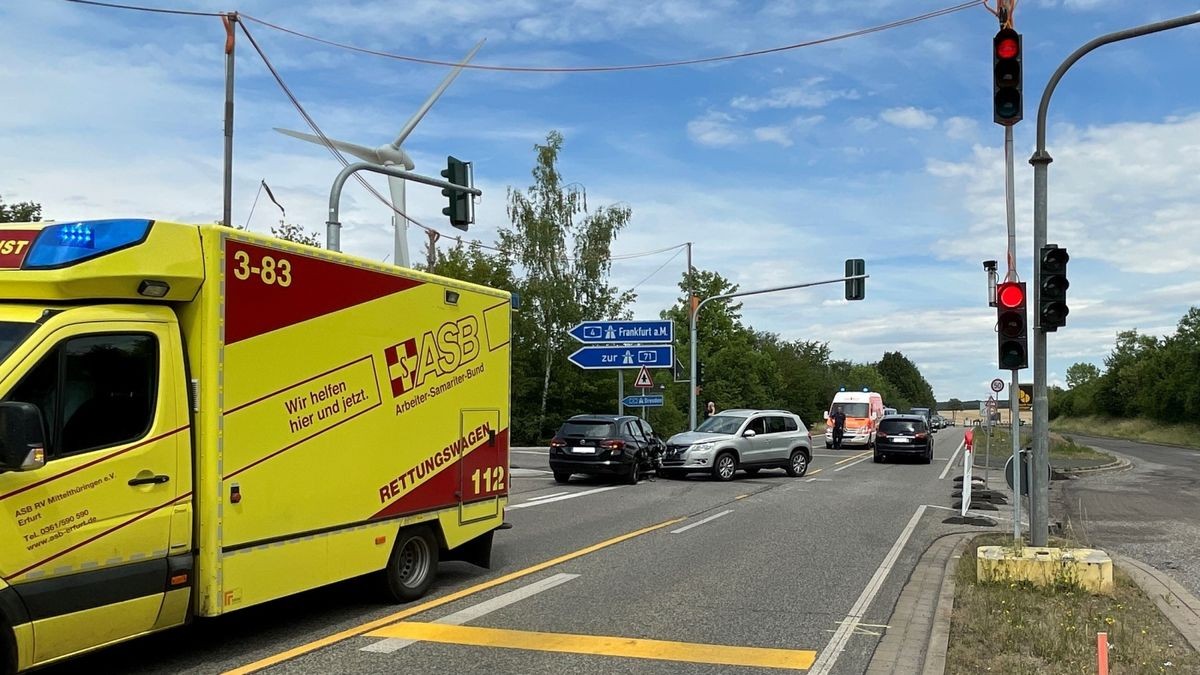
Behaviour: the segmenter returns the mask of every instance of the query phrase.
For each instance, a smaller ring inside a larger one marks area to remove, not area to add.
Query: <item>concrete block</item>
[[[1026,581],[1044,587],[1059,583],[1074,584],[1094,594],[1111,595],[1113,590],[1113,567],[1110,555],[1098,549],[1030,547],[985,546],[978,549],[977,558],[977,578],[981,581],[1005,582]]]

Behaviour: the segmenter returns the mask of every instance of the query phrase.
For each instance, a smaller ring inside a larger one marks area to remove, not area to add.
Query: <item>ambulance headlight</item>
[[[77,263],[137,244],[146,239],[153,221],[142,219],[115,219],[107,220],[67,222],[47,226],[41,231],[31,247],[23,265],[24,269],[38,269],[55,268]]]

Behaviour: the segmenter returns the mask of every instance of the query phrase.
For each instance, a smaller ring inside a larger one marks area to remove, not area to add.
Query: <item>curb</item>
[[[940,675],[944,672],[954,593],[953,569],[968,542],[980,533],[960,531],[937,537],[921,555],[891,612],[882,638],[876,646],[865,675]]]
[[[1071,474],[1086,474],[1122,470],[1132,466],[1131,462],[1122,458],[1117,458],[1111,463],[1095,467],[1072,469],[1059,469],[1060,472]]]
[[[961,535],[945,565],[941,587],[935,612],[924,664],[922,675],[943,675],[945,671],[956,584],[954,566],[958,565],[968,543],[975,535]]]
[[[1119,565],[1154,603],[1162,613],[1184,637],[1195,651],[1200,652],[1200,600],[1170,577],[1145,563],[1122,555],[1110,554],[1111,558]]]

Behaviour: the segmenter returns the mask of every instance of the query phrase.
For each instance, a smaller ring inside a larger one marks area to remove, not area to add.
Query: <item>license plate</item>
[[[908,443],[912,440],[911,439],[906,437],[894,437],[892,440],[898,443]]]
[[[570,447],[569,450],[571,453],[580,454],[595,454],[595,448],[589,447]]]

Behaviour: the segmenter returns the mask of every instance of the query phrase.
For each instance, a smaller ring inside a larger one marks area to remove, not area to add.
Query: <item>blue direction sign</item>
[[[586,346],[579,349],[568,357],[571,362],[584,369],[632,369],[644,366],[650,368],[671,368],[673,361],[673,347],[656,345],[631,345],[629,346]]]
[[[568,333],[581,343],[590,344],[633,343],[673,343],[673,322],[660,320],[640,321],[615,321],[585,321],[572,328]]]
[[[661,407],[664,403],[664,399],[663,395],[630,395],[623,398],[623,405],[627,407]]]

